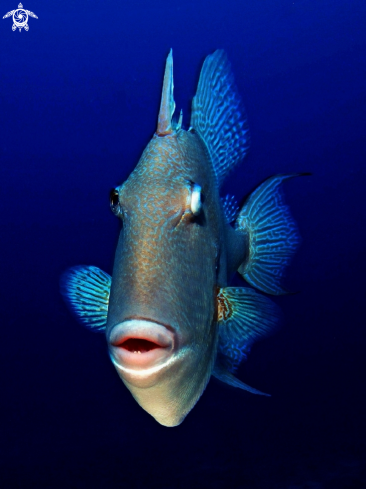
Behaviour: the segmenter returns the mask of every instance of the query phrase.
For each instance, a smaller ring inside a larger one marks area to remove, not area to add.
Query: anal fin
[[[238,379],[232,374],[222,366],[218,363],[216,363],[213,371],[212,375],[219,380],[227,384],[240,389],[245,390],[253,394],[261,395],[270,397],[270,394],[264,393],[244,383]]]

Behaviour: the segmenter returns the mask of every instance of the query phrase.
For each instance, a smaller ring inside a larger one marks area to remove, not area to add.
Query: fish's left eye
[[[204,199],[200,185],[193,183],[191,189],[191,197],[190,206],[192,214],[196,216],[197,215],[201,212],[202,206]]]
[[[119,195],[118,188],[114,188],[116,189],[112,189],[110,193],[110,205],[112,212],[116,215],[121,215],[122,213],[121,208],[119,202]]]

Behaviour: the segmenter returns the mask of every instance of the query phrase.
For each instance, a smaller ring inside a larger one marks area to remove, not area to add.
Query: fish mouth
[[[113,327],[108,338],[110,354],[113,362],[119,369],[128,371],[132,370],[134,371],[150,369],[157,370],[161,368],[171,360],[177,343],[176,336],[171,328],[156,322],[145,319],[127,319]]]

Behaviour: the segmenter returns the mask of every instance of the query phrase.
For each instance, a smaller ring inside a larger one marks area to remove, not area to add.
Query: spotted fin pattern
[[[236,229],[246,232],[249,236],[249,253],[247,258],[238,270],[245,280],[254,287],[269,294],[277,295],[289,293],[280,285],[286,267],[289,263],[300,242],[300,238],[296,224],[290,213],[289,209],[284,203],[281,185],[285,180],[306,174],[290,174],[288,175],[279,175],[269,178],[250,195],[240,212],[235,225]]]
[[[257,340],[273,331],[278,323],[281,314],[279,308],[270,300],[248,287],[238,288],[234,287],[220,288],[217,295],[219,331],[219,336],[218,353],[220,361],[230,372],[235,372],[240,364],[247,356],[253,343]]]
[[[205,59],[201,72],[196,95],[193,100],[192,107],[191,125],[203,139],[207,147],[212,160],[219,187],[230,171],[242,161],[249,148],[249,131],[244,106],[236,87],[230,64],[224,51],[218,50]]]
[[[110,292],[111,282],[111,277],[106,273],[94,266],[78,266],[69,269],[62,275],[60,283],[61,292],[65,300],[82,324],[93,331],[98,332],[103,332],[106,326]]]
[[[226,195],[226,197],[221,199],[226,220],[229,224],[235,221],[237,217],[239,212],[239,208],[237,204],[237,202],[234,196],[230,195]]]

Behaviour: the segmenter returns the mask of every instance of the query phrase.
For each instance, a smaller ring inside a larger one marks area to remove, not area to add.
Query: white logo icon
[[[38,19],[38,17],[32,12],[28,10],[23,9],[23,4],[19,2],[18,9],[8,12],[5,16],[4,14],[3,19],[7,18],[11,16],[13,17],[13,21],[12,30],[15,31],[17,27],[18,27],[20,32],[23,27],[27,32],[29,30],[28,21],[28,16]]]

